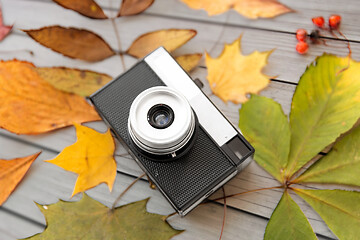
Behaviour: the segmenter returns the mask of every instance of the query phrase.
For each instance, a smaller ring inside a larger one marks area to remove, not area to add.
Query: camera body
[[[251,161],[254,149],[221,113],[187,74],[164,48],[160,47],[117,78],[112,81],[92,95],[90,99],[100,115],[112,130],[115,135],[129,151],[140,166],[178,213],[184,216],[219,188],[232,178]]]

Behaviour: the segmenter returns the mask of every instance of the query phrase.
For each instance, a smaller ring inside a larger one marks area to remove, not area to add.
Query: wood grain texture
[[[151,31],[168,28],[195,28],[199,34],[173,54],[176,56],[191,53],[209,51],[212,57],[216,57],[223,49],[223,43],[230,43],[243,33],[242,45],[243,53],[248,54],[255,50],[263,51],[276,49],[269,59],[269,64],[263,72],[283,82],[272,81],[268,88],[261,92],[261,95],[273,98],[281,104],[286,114],[290,112],[290,105],[295,86],[306,67],[315,57],[325,51],[344,56],[347,52],[344,42],[332,40],[327,43],[339,47],[311,46],[308,56],[299,56],[294,50],[296,42],[294,34],[297,28],[312,29],[311,17],[319,15],[326,17],[334,12],[343,16],[343,24],[341,28],[348,38],[352,40],[353,58],[360,60],[359,27],[357,21],[360,3],[355,0],[340,2],[335,0],[323,1],[306,0],[302,1],[281,0],[281,2],[297,11],[269,20],[262,19],[254,21],[246,19],[232,11],[218,16],[210,17],[203,11],[192,10],[178,0],[156,0],[154,4],[142,14],[135,17],[125,17],[117,19],[123,50],[128,48],[139,35]],[[43,230],[44,219],[32,201],[37,201],[44,204],[55,203],[59,198],[68,200],[77,176],[40,161],[50,158],[75,141],[75,130],[71,127],[53,133],[36,136],[16,136],[1,129],[0,134],[0,157],[9,158],[19,154],[31,154],[43,148],[44,152],[31,169],[25,180],[5,204],[6,209],[23,215],[30,219],[23,219],[0,208],[0,239],[17,239]],[[65,66],[104,72],[114,77],[123,72],[119,58],[115,56],[96,63],[91,63],[67,58],[40,45],[25,35],[20,29],[30,29],[59,24],[65,27],[85,28],[95,32],[105,39],[113,49],[117,49],[116,38],[110,21],[89,19],[57,5],[50,0],[3,0],[2,4],[6,23],[15,23],[15,31],[0,44],[1,59],[11,59],[16,58],[30,61],[39,66]],[[280,190],[270,190],[240,196],[228,199],[228,204],[233,208],[228,208],[226,225],[223,239],[262,239],[267,221],[281,196]],[[218,239],[223,209],[221,205],[209,204],[199,207],[185,218],[173,217],[170,221],[173,226],[187,231],[173,239]],[[105,186],[100,186],[89,191],[90,195],[105,204],[110,205],[117,195],[137,176],[143,172],[119,144],[116,153],[119,172],[113,194],[109,194]],[[278,184],[274,179],[257,165],[252,163],[225,187],[228,194],[254,189],[274,186]],[[148,196],[153,196],[148,206],[149,211],[165,214],[172,212],[171,208],[159,192],[150,190],[145,182],[141,181],[123,197],[122,204],[142,199]],[[205,84],[204,90],[236,127],[238,120],[238,111],[240,105],[225,103],[211,93],[206,80],[207,71],[202,60],[197,68],[191,73],[191,77],[201,79]],[[298,197],[292,196],[309,218],[312,226],[318,234],[332,238],[334,236],[314,211]],[[116,16],[120,0],[115,1],[96,1],[103,7],[107,16]],[[104,132],[107,128],[102,122],[85,124]],[[125,63],[128,68],[138,60],[125,55]],[[20,49],[33,50],[33,55]],[[33,219],[41,225],[35,224],[28,220]],[[220,197],[222,193],[218,192],[213,197]],[[222,26],[224,22],[228,23],[226,27]]]
[[[0,210],[0,239],[11,239],[23,238],[42,231],[45,223],[45,219],[33,201],[46,205],[54,203],[59,199],[70,200],[72,189],[76,179],[76,175],[65,171],[42,160],[53,157],[55,154],[45,150],[39,158],[35,162],[25,180],[18,188]],[[199,207],[184,219],[178,216],[171,217],[169,221],[171,225],[178,229],[186,229],[186,231],[173,239],[216,239],[220,232],[222,217],[223,207],[217,204],[211,203]],[[248,213],[242,212],[232,209],[227,209],[227,219],[228,223],[225,231],[226,239],[261,239],[266,225],[266,221]],[[172,213],[173,209],[158,191],[150,189],[148,183],[144,181],[140,181],[123,197],[119,203],[121,205],[151,197],[147,207],[148,211],[166,215]],[[93,198],[110,207],[117,197],[135,178],[124,175],[118,174],[113,192],[110,194],[106,186],[101,185],[87,192]],[[13,155],[16,149],[18,154],[23,155],[36,152],[39,148],[0,137],[0,145],[3,147],[2,152],[2,156],[8,157]],[[76,201],[80,199],[81,195],[76,195],[71,201]],[[33,220],[33,222],[26,220],[20,216],[25,216]],[[19,215],[10,214],[8,210],[9,209]]]
[[[175,56],[191,53],[209,51],[212,57],[217,57],[223,49],[223,44],[232,42],[244,32],[241,44],[243,53],[248,55],[255,50],[264,51],[275,49],[269,58],[269,62],[264,71],[265,75],[274,76],[279,79],[291,82],[298,82],[300,76],[304,71],[307,65],[311,63],[317,55],[321,55],[324,51],[346,57],[347,51],[345,42],[333,41],[327,42],[335,47],[329,47],[321,45],[312,47],[306,56],[301,56],[295,52],[296,38],[290,34],[230,26],[225,28],[221,25],[214,24],[207,22],[197,22],[189,20],[181,20],[141,14],[135,17],[116,19],[121,38],[123,50],[127,49],[136,38],[144,33],[161,29],[173,28],[194,29],[198,32],[197,36],[175,52]],[[3,4],[8,10],[7,18],[11,22],[15,22],[15,29],[30,29],[59,24],[58,14],[63,16],[61,25],[65,27],[74,26],[81,28],[88,28],[101,36],[113,49],[117,49],[116,39],[110,20],[94,20],[86,18],[74,12],[62,8],[52,3],[24,0],[12,1],[6,0]],[[0,50],[20,49],[18,46],[27,46],[26,48],[36,53],[33,57],[25,53],[21,53],[22,59],[32,61],[38,66],[59,66],[63,65],[71,67],[86,68],[106,73],[113,76],[118,75],[122,70],[119,58],[115,56],[93,64],[62,57],[58,54],[46,48],[40,48],[36,42],[31,43],[31,39],[22,40],[23,33],[16,31],[10,38],[5,39],[0,46]],[[353,44],[353,58],[360,61],[360,44]],[[131,57],[125,56],[125,60],[128,67],[137,61]],[[43,17],[39,18],[34,18],[34,12]],[[9,54],[3,58],[13,58],[13,55]],[[199,65],[204,66],[203,59]],[[34,11],[26,11],[26,9],[34,9]],[[220,41],[216,40],[221,36]]]
[[[216,24],[222,24],[226,22],[230,25],[249,28],[255,28],[261,30],[266,30],[282,32],[295,35],[296,28],[304,28],[309,31],[314,28],[311,18],[317,16],[323,16],[327,19],[332,14],[340,14],[343,20],[341,26],[341,30],[350,40],[360,42],[360,36],[358,33],[360,29],[358,22],[358,15],[360,8],[360,2],[355,0],[349,0],[341,1],[335,0],[321,1],[305,0],[301,1],[283,0],[278,1],[284,4],[295,11],[292,13],[286,14],[270,19],[258,19],[255,21],[244,17],[234,11],[229,11],[223,14],[210,17],[204,10],[192,10],[179,0],[156,0],[152,6],[142,14],[149,15],[161,16],[174,19],[174,18],[187,19],[193,21],[204,21]],[[98,1],[99,5],[110,11],[114,11],[118,10],[121,0],[113,0],[111,6],[105,1]],[[52,1],[50,0],[40,0],[43,1]]]
[[[249,194],[228,199],[228,205],[262,217],[269,218],[281,196],[280,190],[270,190],[261,192]],[[267,187],[277,186],[278,182],[256,164],[253,162],[233,180],[226,185],[226,191],[230,194],[255,189]],[[19,136],[10,134],[2,130],[0,134],[11,137],[18,140],[24,141],[28,144],[35,144],[40,147],[46,147],[53,150],[53,152],[60,152],[66,146],[72,144],[75,140],[75,132],[72,127],[57,131],[56,134],[48,134],[40,136]],[[134,161],[119,144],[116,153],[116,159],[118,163],[118,171],[135,176],[141,175],[142,171]],[[332,234],[320,219],[306,204],[302,203],[300,198],[301,206],[307,211],[307,216],[311,218],[310,221],[316,230],[316,232],[325,236],[332,236]],[[237,111],[240,106],[233,104],[226,104],[214,96],[210,97],[220,109],[225,109],[224,114],[232,121],[234,125],[237,125],[238,117]],[[290,103],[292,92],[295,86],[276,83],[272,83],[267,91],[269,91],[267,96],[272,97],[270,87],[274,85],[274,91],[284,98],[289,98],[282,103]],[[88,123],[87,125],[104,132],[106,128],[105,124],[100,122],[96,123]],[[208,93],[210,92],[209,86],[205,83],[204,91]],[[204,73],[204,69],[199,69],[195,72],[198,74]],[[220,197],[222,193],[216,192],[213,197]],[[285,105],[285,112],[289,111],[290,105]]]
[[[294,34],[297,28],[305,28],[310,32],[314,27],[311,18],[317,16],[322,16],[326,19],[332,14],[340,14],[343,20],[341,24],[341,30],[350,40],[359,41],[360,37],[358,33],[360,30],[357,19],[360,8],[360,2],[354,0],[338,1],[337,0],[321,1],[304,0],[304,1],[281,0],[279,1],[295,11],[294,12],[282,15],[269,20],[270,19],[259,19],[254,21],[241,16],[234,11],[230,11],[223,14],[211,17],[208,17],[206,12],[201,10],[193,10],[189,8],[184,4],[176,0],[157,0],[152,7],[147,10],[144,14],[150,14],[158,16],[165,16],[171,18],[178,17],[183,19],[187,19],[212,22],[218,24],[226,22],[232,25],[240,27],[255,28],[267,30],[283,32]]]

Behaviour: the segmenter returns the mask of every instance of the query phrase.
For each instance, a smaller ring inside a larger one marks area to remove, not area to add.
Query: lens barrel
[[[186,98],[182,95],[168,87],[160,86],[147,89],[138,95],[133,102],[131,106],[128,121],[128,133],[133,143],[139,148],[140,152],[151,155],[153,159],[162,161],[167,158],[176,158],[180,153],[184,155],[184,149],[188,149],[189,143],[194,140],[193,136],[197,125],[197,120],[195,115]]]
[[[155,128],[159,129],[163,129],[168,127],[173,123],[174,119],[174,113],[172,109],[168,106],[165,104],[157,104],[150,108],[150,109],[148,113],[148,120],[149,124]]]

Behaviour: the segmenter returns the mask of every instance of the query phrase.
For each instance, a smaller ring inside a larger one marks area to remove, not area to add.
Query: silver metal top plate
[[[144,59],[145,61],[167,86],[179,92],[185,96],[196,113],[200,123],[219,146],[221,146],[226,143],[239,133],[234,128],[216,108],[213,104],[202,92],[193,81],[170,55],[165,49],[161,47],[156,50]]]

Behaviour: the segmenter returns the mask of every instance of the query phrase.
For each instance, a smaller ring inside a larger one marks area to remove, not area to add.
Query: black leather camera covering
[[[146,172],[154,182],[172,202],[173,206],[179,211],[185,210],[203,196],[236,170],[236,166],[232,163],[220,149],[211,139],[204,129],[200,126],[197,140],[191,150],[186,154],[175,161],[165,162],[158,162],[147,159],[137,152],[133,145],[128,135],[127,125],[130,107],[134,99],[143,91],[151,87],[158,86],[165,86],[161,80],[145,62],[141,61],[125,73],[91,96],[91,100],[98,111],[107,122],[118,137],[122,139],[141,163]]]

